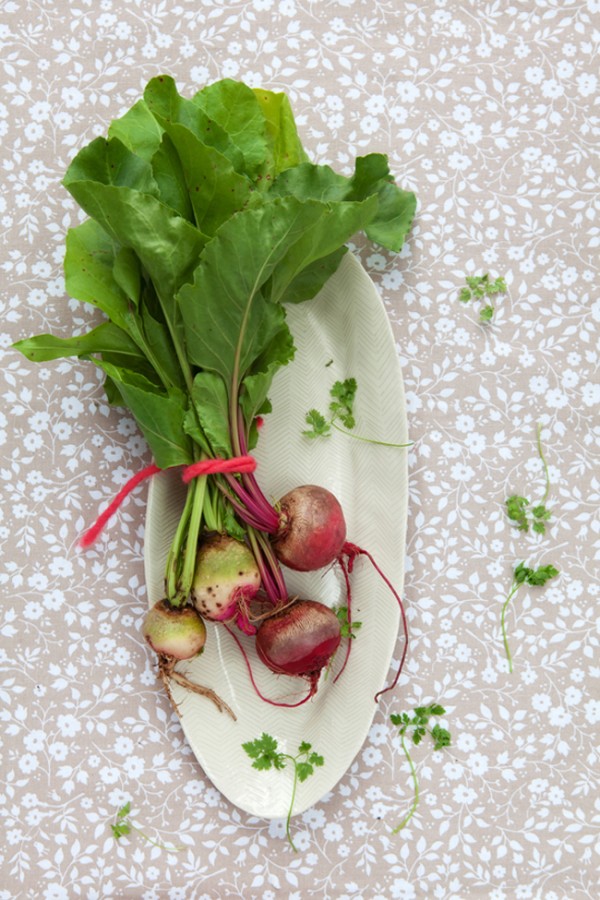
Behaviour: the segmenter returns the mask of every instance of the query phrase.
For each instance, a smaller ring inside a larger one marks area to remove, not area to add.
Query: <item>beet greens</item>
[[[109,126],[107,138],[98,137],[76,154],[62,183],[90,218],[67,233],[65,263],[66,289],[72,297],[97,307],[108,319],[85,334],[64,339],[42,334],[14,345],[30,360],[43,362],[69,356],[92,360],[103,372],[108,402],[131,410],[159,469],[243,456],[256,446],[258,418],[271,410],[268,397],[274,374],[294,357],[295,347],[286,320],[285,305],[312,299],[338,267],[347,249],[346,242],[359,230],[383,246],[398,252],[411,225],[417,203],[413,194],[396,187],[383,154],[372,153],[357,159],[350,178],[310,162],[301,144],[287,96],[226,79],[208,85],[189,99],[180,96],[173,79],[165,75],[151,79],[138,103]],[[206,532],[225,533],[248,544],[255,558],[264,591],[273,606],[287,602],[285,582],[267,535],[277,530],[279,518],[252,474],[205,475],[191,480],[165,571],[165,599],[171,607],[186,607],[194,580],[198,542]]]

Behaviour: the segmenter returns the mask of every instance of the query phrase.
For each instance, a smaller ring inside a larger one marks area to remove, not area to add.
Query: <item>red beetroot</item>
[[[306,677],[311,682],[311,694],[315,692],[320,672],[328,663],[340,644],[341,637],[340,624],[334,612],[322,603],[310,600],[299,600],[290,606],[265,620],[260,629],[256,638],[256,648],[258,656],[267,667],[277,674]]]
[[[331,564],[337,559],[342,551],[346,536],[346,525],[341,505],[332,493],[323,487],[312,485],[303,485],[292,490],[280,499],[280,526],[271,540],[278,560],[289,568],[299,571],[313,571]]]

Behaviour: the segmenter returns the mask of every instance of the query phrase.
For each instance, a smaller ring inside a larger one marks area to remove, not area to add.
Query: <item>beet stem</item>
[[[380,696],[395,687],[403,669],[407,653],[408,645],[408,628],[405,610],[402,600],[392,584],[379,567],[370,553],[356,545],[349,542],[345,542],[342,548],[342,553],[348,557],[348,572],[352,571],[355,558],[359,555],[363,555],[367,557],[377,572],[386,584],[396,599],[399,605],[403,627],[405,642],[399,666],[392,683],[375,694],[375,702],[378,702]]]
[[[346,563],[342,555],[340,556],[338,561],[343,573],[346,585],[347,619],[349,630],[349,634],[351,635],[352,622],[351,615],[351,585]],[[348,641],[344,661],[340,670],[334,678],[333,683],[335,684],[342,674],[349,660],[352,644],[352,638],[348,636]]]

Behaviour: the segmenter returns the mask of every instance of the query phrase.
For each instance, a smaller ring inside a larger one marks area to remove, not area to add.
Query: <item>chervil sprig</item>
[[[434,745],[434,750],[439,750],[451,745],[451,733],[437,724],[429,728],[429,722],[431,718],[445,715],[446,711],[440,704],[432,704],[428,706],[414,708],[412,717],[409,713],[395,714],[390,715],[391,722],[399,728],[399,735],[402,748],[410,768],[414,791],[413,801],[407,814],[392,833],[396,834],[405,827],[416,811],[419,801],[419,784],[416,769],[407,745],[407,734],[412,730],[410,741],[417,747],[428,734],[432,738]]]
[[[292,849],[297,852],[290,833],[290,824],[298,781],[303,782],[314,773],[314,768],[324,766],[324,758],[313,750],[311,744],[304,741],[299,745],[297,755],[293,756],[279,751],[277,740],[264,732],[259,739],[242,744],[243,749],[253,761],[252,766],[259,770],[268,770],[272,768],[283,770],[290,761],[294,768],[294,778],[291,799],[286,824],[286,833]]]
[[[131,804],[128,800],[117,812],[115,822],[110,824],[111,831],[117,841],[122,837],[129,834],[133,831],[137,833],[145,840],[154,846],[167,850],[177,852],[183,850],[183,846],[168,845],[155,841],[144,832],[135,826],[131,821],[129,814],[131,810]]]
[[[509,496],[506,501],[506,509],[508,518],[515,523],[520,531],[529,532],[530,525],[534,533],[545,534],[547,524],[551,518],[551,511],[545,506],[550,490],[550,480],[549,471],[542,446],[541,437],[542,424],[537,425],[537,442],[538,454],[542,463],[545,475],[545,490],[540,502],[530,509],[531,521],[528,517],[528,507],[530,502],[527,498],[516,495]]]
[[[491,281],[488,273],[481,276],[467,276],[465,280],[467,286],[462,288],[459,294],[459,300],[465,303],[475,300],[482,300],[507,291],[505,278],[499,277]],[[487,323],[491,321],[495,311],[493,306],[488,303],[480,309],[479,316],[480,322]]]
[[[527,584],[531,586],[544,586],[547,581],[555,577],[559,574],[559,570],[551,564],[540,566],[536,569],[531,568],[526,566],[524,562],[520,562],[514,569],[511,587],[502,607],[501,620],[501,626],[504,646],[509,665],[509,670],[512,674],[513,668],[513,664],[508,641],[506,625],[506,614],[510,603],[517,591],[523,584]]]
[[[412,443],[399,444],[370,438],[353,433],[356,424],[353,407],[357,388],[356,378],[349,378],[342,381],[336,381],[329,391],[331,400],[329,404],[328,416],[313,408],[306,413],[305,422],[310,427],[302,432],[304,436],[313,439],[319,437],[329,437],[334,429],[355,439],[374,444],[400,448],[412,446]]]
[[[345,606],[333,608],[340,623],[340,629],[342,638],[354,639],[357,637],[356,633],[362,626],[362,622],[353,620],[349,622],[348,607]]]

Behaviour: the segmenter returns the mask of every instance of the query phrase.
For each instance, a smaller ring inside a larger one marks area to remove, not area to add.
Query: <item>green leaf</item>
[[[525,566],[524,562],[520,562],[514,570],[514,579],[517,584],[520,584],[528,580],[530,574],[533,570]]]
[[[303,204],[291,197],[256,209],[244,210],[228,220],[205,248],[192,285],[187,285],[179,292],[178,301],[188,337],[188,351],[191,361],[199,367],[218,372],[229,386],[236,369],[239,385],[255,361],[269,346],[284,325],[284,312],[281,306],[267,300],[260,290],[276,267],[281,268],[282,262],[308,229],[315,226],[326,213],[326,208],[319,204]],[[294,268],[300,268],[299,258]]]
[[[550,564],[551,565],[541,566],[534,570],[529,569],[528,574],[526,579],[528,583],[533,586],[542,586],[549,580],[555,577],[559,574],[559,570]]]
[[[117,138],[106,139],[102,137],[98,137],[79,151],[69,166],[62,182],[69,190],[69,185],[89,181],[107,186],[126,187],[141,193],[157,196],[158,187],[154,179],[151,164],[133,153]]]
[[[161,468],[190,464],[194,461],[192,443],[184,428],[184,421],[187,409],[187,401],[184,393],[173,388],[168,394],[158,392],[156,387],[136,373],[125,370],[106,362],[98,362],[100,366],[116,385],[120,394],[134,416],[153,453],[155,463]]]
[[[349,249],[344,245],[335,250],[327,256],[316,260],[304,268],[292,279],[281,296],[280,300],[283,304],[304,302],[316,296],[330,278],[337,270],[343,258]]]
[[[451,745],[451,737],[450,732],[442,728],[438,725],[435,725],[432,730],[432,736],[434,740],[434,749],[438,750]]]
[[[208,440],[213,454],[226,458],[233,457],[229,426],[228,396],[226,385],[219,375],[209,372],[200,372],[195,376],[192,391],[192,398],[198,419],[204,434]]]
[[[181,97],[178,92],[174,81],[170,76],[162,75],[150,80],[144,91],[144,99],[148,108],[159,122],[177,123],[184,126],[204,144],[213,147],[229,159],[238,173],[244,171],[244,161],[243,154],[223,128],[202,109],[196,98],[188,99]]]
[[[284,170],[300,164],[308,159],[301,143],[288,97],[283,93],[277,93],[258,87],[254,92],[267,124],[267,131],[270,147],[271,162],[268,168],[274,177]]]
[[[413,733],[412,740],[415,745],[419,745],[426,734],[426,730],[422,727],[416,727]]]
[[[142,272],[139,260],[137,256],[133,250],[127,247],[122,247],[115,254],[113,266],[113,276],[115,281],[131,302],[137,307],[139,303],[142,286]]]
[[[163,131],[143,99],[140,99],[121,117],[112,121],[108,130],[109,138],[116,137],[131,151],[144,160],[151,161],[159,147],[162,139]]]
[[[266,733],[263,732],[260,738],[253,741],[241,744],[243,748],[248,755],[253,758],[256,758],[262,754],[272,754],[277,751],[278,745],[277,740]]]
[[[92,354],[117,353],[130,358],[130,364],[133,368],[138,364],[145,362],[145,358],[138,347],[123,330],[111,322],[107,322],[80,336],[61,339],[49,334],[44,334],[16,342],[13,346],[31,361],[44,362],[67,357],[88,357]]]
[[[323,202],[342,201],[363,201],[371,197],[378,200],[371,208],[371,217],[360,226],[371,239],[390,249],[399,250],[414,218],[416,203],[415,195],[400,189],[392,183],[386,156],[378,153],[357,158],[355,172],[351,179],[335,173],[329,166],[318,166],[307,163],[288,170],[278,177],[270,192],[283,196],[292,195],[302,199],[315,199]]]
[[[322,258],[326,258],[364,227],[372,218],[377,206],[377,197],[371,197],[361,202],[338,201],[325,204],[314,201],[306,201],[301,204],[302,215],[308,219],[312,217],[313,221],[306,224],[297,240],[290,245],[285,255],[280,258],[270,280],[269,288],[271,300],[281,301],[289,286],[305,267]],[[294,198],[290,197],[282,199],[281,204],[293,204]],[[276,206],[276,200],[267,207]]]
[[[535,518],[540,519],[546,521],[551,518],[551,513],[542,503],[532,509],[532,513]]]
[[[120,244],[133,249],[154,284],[167,318],[173,319],[175,311],[175,294],[182,284],[190,280],[206,239],[198,230],[155,198],[125,187],[117,187],[90,181],[69,181],[65,184],[78,203]]]
[[[520,530],[526,532],[529,528],[529,524],[527,520],[526,506],[529,504],[529,500],[523,497],[513,495],[506,500],[506,505],[507,515],[510,520],[516,522]]]
[[[161,375],[164,386],[174,386],[185,390],[185,380],[177,358],[170,332],[166,325],[154,317],[145,302],[143,301],[138,314],[131,313],[131,319],[129,323],[129,331],[133,338],[144,351],[156,370]]]
[[[306,762],[296,762],[296,769],[299,782],[304,782],[308,777],[314,773],[314,768],[310,763]]]
[[[321,436],[330,436],[331,432],[331,427],[323,415],[315,409],[311,409],[306,415],[305,419],[306,423],[310,426],[310,430],[305,430],[301,433],[309,438],[313,438]]]
[[[379,201],[376,215],[373,219],[365,228],[365,232],[369,239],[378,243],[388,249],[398,252],[404,244],[404,240],[410,229],[415,215],[417,202],[415,194],[404,190],[387,181],[379,187],[377,194]]]
[[[163,139],[151,160],[153,173],[158,187],[158,198],[167,206],[176,212],[180,216],[193,223],[194,219],[194,211],[181,160],[174,144],[169,134],[163,134]]]
[[[353,414],[353,405],[357,388],[357,383],[354,378],[350,378],[343,381],[336,381],[330,390],[332,401],[329,405],[329,409],[332,415],[332,422],[339,418],[346,428],[352,429],[355,425],[355,420]]]
[[[269,157],[268,134],[268,126],[260,104],[254,91],[243,83],[228,79],[223,79],[205,87],[194,96],[193,102],[205,112],[209,118],[219,125],[243,154],[244,170],[253,179],[257,174],[265,172],[265,160]]]
[[[479,317],[481,322],[488,322],[492,320],[494,312],[494,308],[490,305],[486,305],[485,307],[481,309],[479,313]]]
[[[181,162],[181,170],[193,211],[196,225],[206,235],[213,235],[220,225],[248,203],[253,184],[246,176],[238,173],[228,158],[214,147],[203,143],[188,127],[176,121],[172,122],[161,118],[160,121],[172,143]]]
[[[298,752],[301,753],[308,753],[311,749],[311,744],[307,742],[303,741],[299,746],[298,748]]]
[[[118,246],[102,227],[91,219],[76,227],[68,230],[66,240],[66,251],[64,265],[66,290],[75,299],[89,303],[103,311],[113,322],[122,328],[126,328],[126,320],[129,310],[129,299],[115,279],[113,270],[118,253]]]
[[[117,813],[117,818],[122,818],[126,816],[130,813],[131,809],[131,802],[127,801],[119,810]]]

